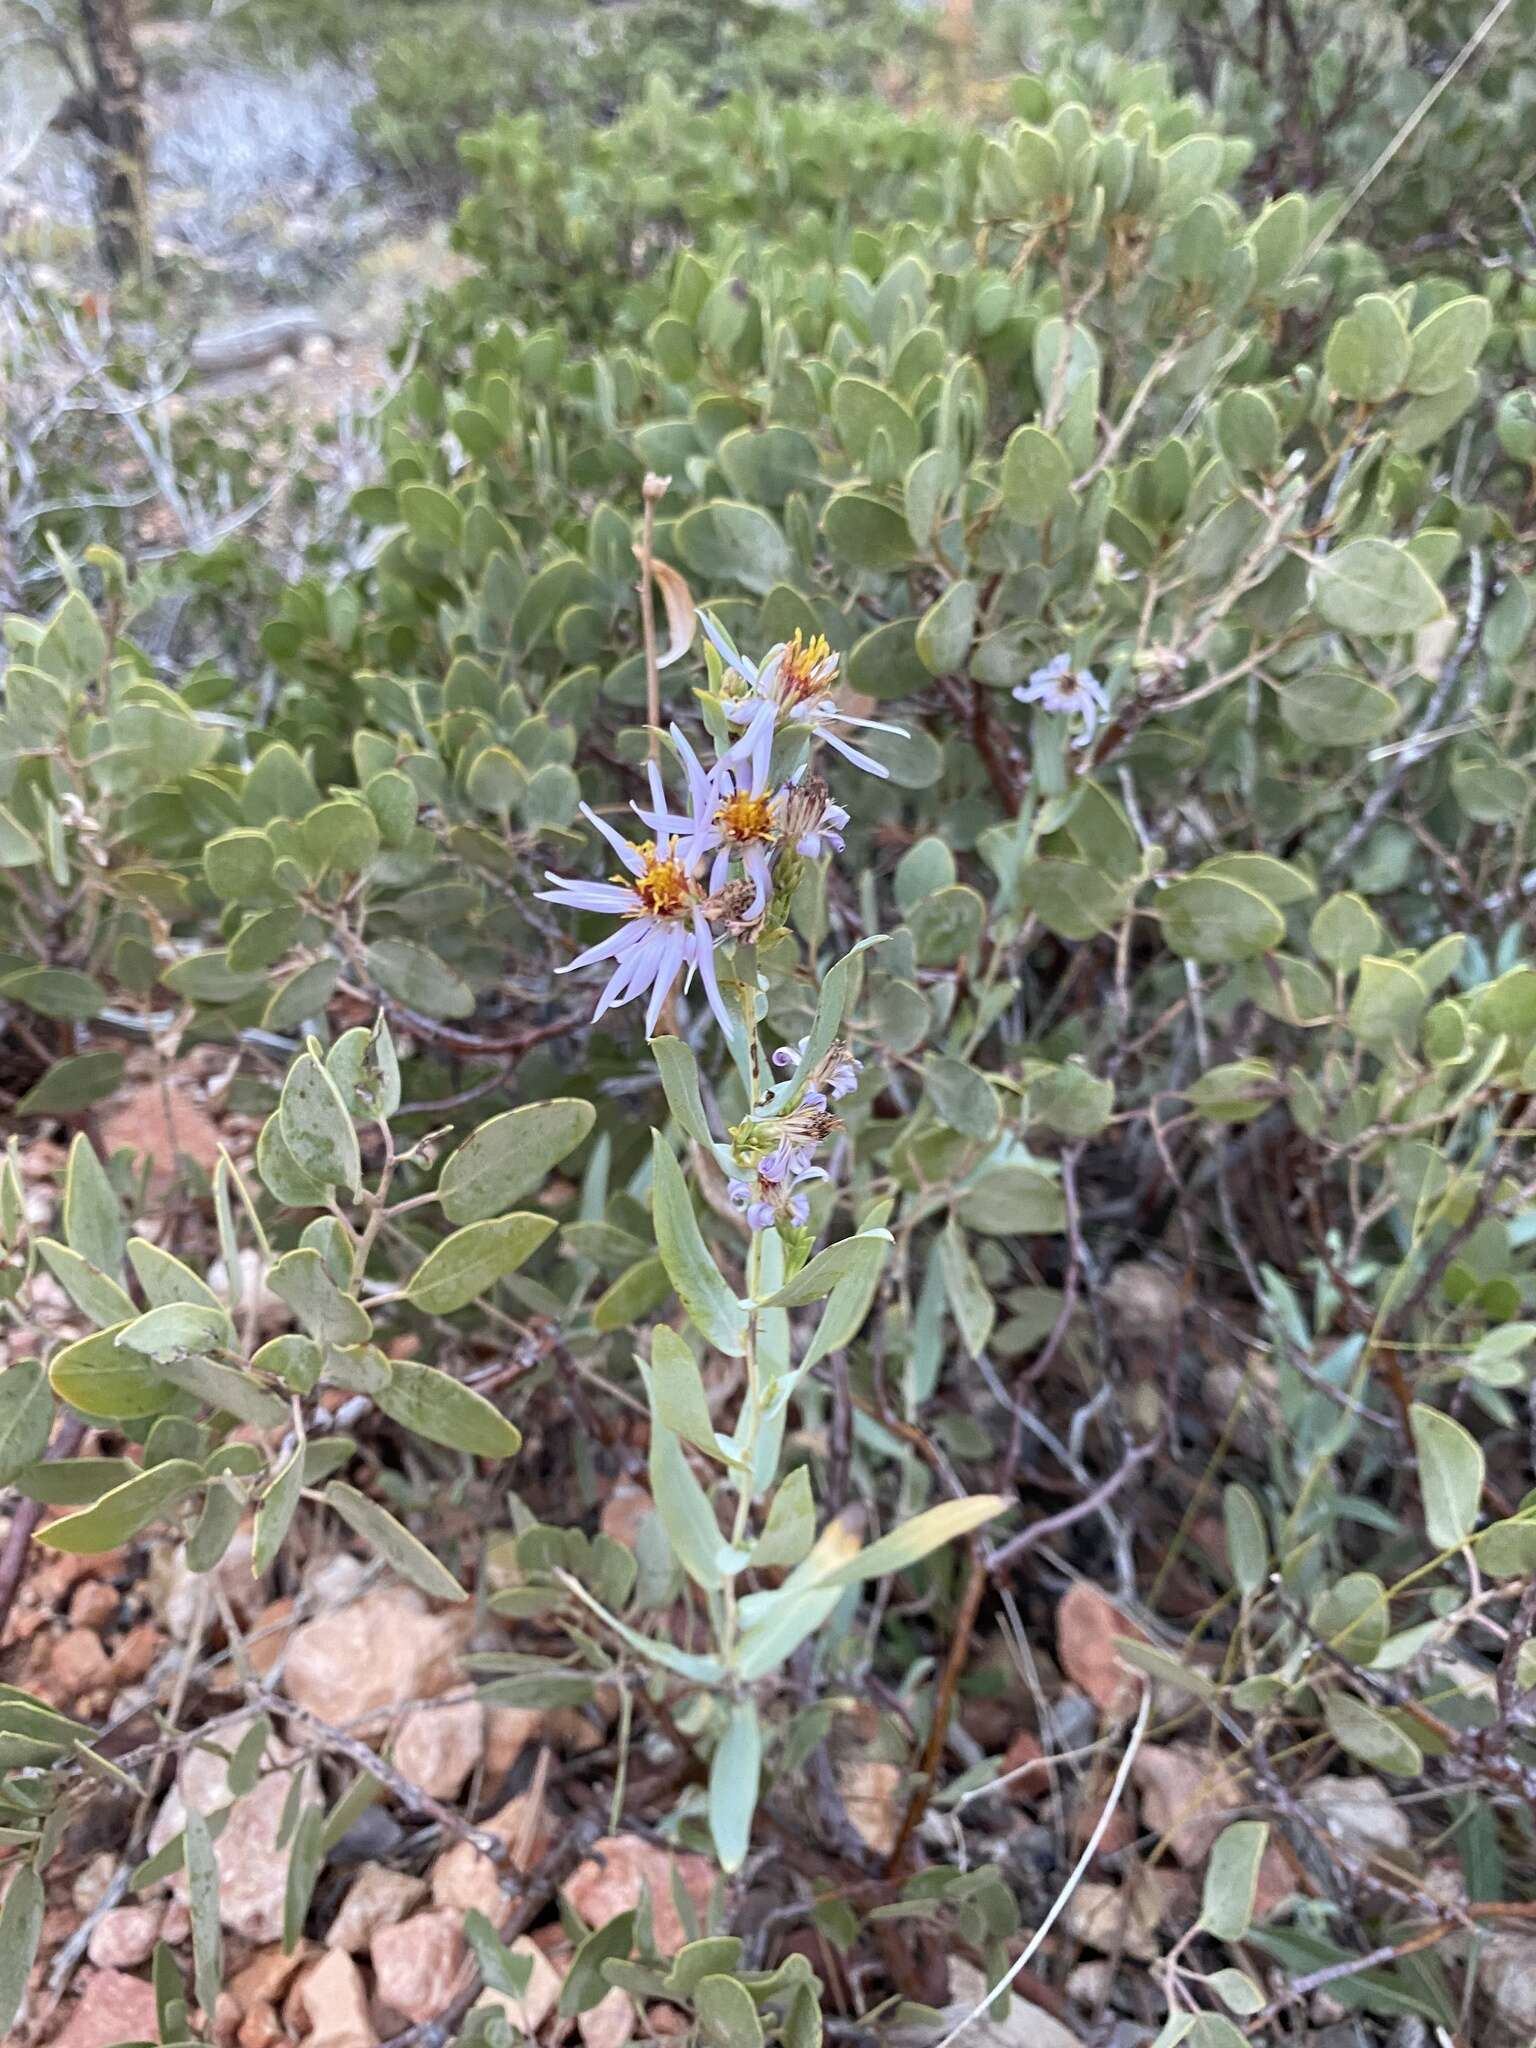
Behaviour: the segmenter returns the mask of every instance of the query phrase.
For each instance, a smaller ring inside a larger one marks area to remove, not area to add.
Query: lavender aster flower
[[[760,1231],[782,1223],[804,1229],[810,1218],[809,1197],[798,1191],[805,1183],[828,1179],[825,1169],[808,1167],[787,1178],[784,1174],[770,1175],[766,1159],[752,1177],[728,1182],[728,1197],[733,1207],[743,1215],[750,1229]]]
[[[1014,689],[1011,694],[1025,704],[1038,704],[1053,714],[1081,717],[1084,729],[1072,742],[1074,747],[1085,747],[1092,741],[1100,716],[1109,714],[1109,702],[1104,688],[1087,668],[1072,670],[1070,657],[1064,652],[1054,657],[1051,662],[1033,672],[1026,683]]]
[[[685,836],[703,853],[713,852],[708,888],[713,895],[726,884],[732,859],[739,860],[752,890],[747,917],[761,916],[772,888],[771,859],[781,835],[769,775],[774,730],[771,724],[750,730],[735,741],[710,772],[704,769],[686,736],[675,724],[670,733],[688,780],[688,814],[676,814],[668,810],[658,770],[650,764],[652,808],[635,805],[637,815],[656,837],[669,833]]]
[[[646,1032],[653,1035],[662,1007],[681,974],[700,974],[711,1009],[729,1038],[734,1033],[733,1021],[723,1002],[714,965],[715,936],[705,912],[706,892],[699,872],[705,850],[697,837],[681,838],[670,834],[632,846],[583,804],[581,811],[616,851],[625,871],[604,882],[547,874],[554,888],[537,894],[567,910],[596,912],[621,918],[620,928],[559,970],[562,974],[608,960],[615,964],[594,1011],[594,1021],[611,1009],[647,993]]]
[[[835,708],[831,695],[837,679],[838,658],[819,634],[806,644],[798,628],[791,641],[776,644],[758,667],[741,655],[704,611],[698,614],[702,629],[727,666],[746,686],[745,691],[726,699],[726,717],[755,731],[761,726],[771,732],[793,728],[822,740],[860,770],[885,778],[889,770],[845,740],[833,727],[844,726],[881,731],[906,738],[905,728],[858,717]]]

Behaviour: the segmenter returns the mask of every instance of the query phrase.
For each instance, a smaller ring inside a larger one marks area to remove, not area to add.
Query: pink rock
[[[1136,1758],[1132,1775],[1140,1795],[1144,1825],[1166,1838],[1174,1858],[1188,1871],[1201,1867],[1235,1810],[1247,1804],[1251,1795],[1238,1760],[1211,1754],[1192,1744],[1145,1745]],[[1272,1910],[1295,1889],[1295,1881],[1280,1850],[1271,1842],[1261,1859],[1256,1904],[1261,1915]]]
[[[479,1702],[473,1699],[446,1706],[427,1706],[411,1710],[404,1716],[393,1746],[392,1760],[399,1772],[414,1785],[439,1799],[450,1800],[456,1797],[483,1754],[485,1746],[485,1712]]]
[[[597,2005],[578,2015],[578,2027],[585,2048],[622,2048],[630,2039],[634,2029],[634,2010],[630,1999],[624,1991],[616,1987],[606,1994]]]
[[[672,1955],[690,1938],[671,1896],[674,1865],[684,1891],[694,1905],[702,1924],[707,1909],[712,1885],[712,1865],[704,1856],[686,1853],[673,1854],[632,1834],[602,1839],[594,1845],[591,1857],[581,1864],[564,1887],[569,1902],[590,1927],[600,1927],[619,1913],[639,1906],[642,1896],[649,1894],[657,1950],[664,1955]]]
[[[367,1991],[360,1971],[350,1955],[337,1948],[326,1955],[302,1981],[302,1999],[309,2018],[308,2048],[377,2048],[378,2038],[370,2022]]]
[[[462,1915],[454,1910],[435,1909],[381,1929],[374,1935],[370,1950],[379,2001],[416,2024],[425,2024],[440,2015],[452,2001],[467,1951],[462,1929]]]
[[[494,2006],[505,2014],[514,2028],[529,2036],[534,2035],[554,2009],[559,1999],[563,1978],[544,1953],[528,1936],[520,1936],[508,1944],[511,1955],[529,1958],[531,1966],[529,1978],[521,1999],[488,1989],[478,2002],[481,2007]]]
[[[256,1943],[272,1943],[281,1935],[289,1850],[277,1846],[279,1827],[292,1784],[295,1752],[273,1739],[266,1752],[267,1769],[252,1791],[235,1802],[214,1849],[219,1875],[219,1914],[225,1927]],[[206,1815],[229,1802],[227,1768],[221,1757],[195,1748],[184,1756],[175,1785],[162,1804],[148,1842],[152,1854],[181,1830],[188,1807]],[[312,1766],[300,1764],[308,1799],[316,1797]],[[244,1731],[238,1726],[225,1731],[223,1739],[232,1754]],[[173,1895],[186,1902],[185,1873],[172,1880]]]
[[[1116,1646],[1116,1638],[1144,1639],[1143,1632],[1120,1613],[1103,1593],[1084,1580],[1071,1586],[1058,1605],[1056,1616],[1057,1658],[1065,1674],[1110,1718],[1123,1718],[1133,1711],[1140,1696],[1141,1682],[1133,1667],[1124,1663]]]
[[[549,1818],[535,1787],[528,1788],[482,1824],[486,1831],[499,1837],[512,1851],[507,1864],[494,1862],[468,1842],[457,1842],[437,1860],[432,1873],[433,1904],[465,1911],[473,1909],[495,1918],[505,1902],[499,1878],[506,1867],[525,1874],[547,1853],[552,1837]]]
[[[449,1688],[457,1676],[457,1658],[468,1624],[466,1617],[431,1614],[419,1597],[403,1588],[383,1588],[298,1628],[291,1640],[282,1681],[288,1696],[331,1725],[344,1724],[356,1732],[362,1720],[413,1699],[432,1698]]]
[[[398,1923],[423,1900],[427,1888],[423,1880],[376,1863],[366,1863],[360,1868],[325,1938],[326,1947],[354,1954],[365,1952],[374,1934],[382,1927]]]
[[[485,1710],[485,1764],[487,1789],[494,1791],[527,1745],[537,1739],[543,1729],[546,1717],[543,1710],[502,1706],[493,1706]]]
[[[72,1699],[102,1682],[108,1672],[108,1658],[99,1638],[91,1628],[77,1627],[69,1630],[53,1644],[49,1676],[66,1697]]]
[[[154,2040],[157,2036],[156,2003],[153,1988],[148,1982],[113,1969],[99,1969],[87,1975],[64,2030],[56,2036],[52,2048],[115,2048],[115,2044],[138,2040]]]
[[[457,1842],[436,1859],[431,1872],[431,1894],[435,1906],[454,1910],[460,1915],[473,1909],[494,1919],[506,1904],[496,1865],[469,1842]]]
[[[311,1944],[301,1940],[292,1953],[286,1953],[276,1944],[257,1953],[230,1979],[226,1989],[236,2002],[242,2017],[261,2005],[276,2007],[300,1970],[313,1959],[314,1951]]]
[[[609,1491],[600,1516],[600,1531],[633,1552],[638,1541],[640,1527],[648,1514],[654,1513],[654,1501],[648,1491],[633,1481],[621,1480]]]
[[[133,1969],[150,1958],[163,1923],[164,1909],[159,1905],[118,1907],[105,1914],[92,1930],[87,1951],[89,1961],[101,1969]]]

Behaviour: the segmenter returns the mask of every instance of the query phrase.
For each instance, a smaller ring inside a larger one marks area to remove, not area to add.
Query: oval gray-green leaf
[[[1444,599],[1425,570],[1408,550],[1382,537],[1355,538],[1317,563],[1314,570],[1315,603],[1320,616],[1340,630],[1371,637],[1384,637],[1413,632],[1445,615]]]
[[[553,1166],[585,1139],[596,1118],[592,1104],[575,1098],[560,1098],[509,1111],[481,1126],[444,1164],[436,1193],[449,1221],[462,1225],[487,1219],[506,1211],[512,1203],[542,1184]]]
[[[20,1471],[42,1457],[49,1440],[53,1406],[48,1379],[40,1360],[23,1358],[0,1373],[0,1486],[8,1486]]]
[[[205,1483],[201,1468],[189,1460],[171,1459],[140,1473],[125,1484],[105,1494],[89,1508],[43,1526],[35,1539],[46,1547],[74,1554],[96,1554],[118,1547]]]
[[[1169,947],[1182,957],[1213,964],[1243,961],[1273,949],[1285,936],[1284,918],[1267,899],[1243,884],[1215,875],[1195,875],[1171,883],[1158,900],[1157,908]]]
[[[356,1196],[360,1185],[360,1152],[356,1131],[334,1080],[314,1054],[306,1051],[291,1066],[281,1094],[278,1112],[281,1132],[288,1153],[300,1172],[311,1181],[328,1186],[339,1184]]]
[[[403,1426],[432,1441],[475,1456],[498,1458],[513,1456],[521,1446],[521,1433],[483,1396],[438,1369],[410,1361],[394,1361],[388,1386],[376,1396],[378,1407]]]
[[[513,1215],[474,1223],[452,1234],[430,1254],[406,1285],[405,1296],[415,1306],[430,1314],[448,1314],[476,1299],[500,1279],[519,1268],[557,1227],[552,1218],[522,1211]]]

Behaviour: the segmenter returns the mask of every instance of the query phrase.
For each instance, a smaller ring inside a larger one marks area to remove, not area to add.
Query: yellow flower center
[[[672,857],[658,857],[654,843],[647,841],[637,849],[646,863],[644,872],[638,877],[627,875],[616,876],[614,880],[633,888],[643,909],[636,913],[658,918],[688,914],[691,904],[692,889],[682,864]]]
[[[770,794],[739,790],[722,804],[715,814],[715,820],[726,837],[737,843],[744,843],[771,837],[773,829]]]
[[[779,695],[783,701],[792,702],[822,694],[826,687],[826,680],[817,676],[816,671],[829,659],[831,651],[825,636],[818,634],[808,643],[803,642],[801,630],[797,628],[783,655],[778,678]]]

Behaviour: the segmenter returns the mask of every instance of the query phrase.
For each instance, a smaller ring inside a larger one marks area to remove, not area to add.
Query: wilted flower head
[[[831,800],[827,784],[820,776],[803,775],[782,788],[776,800],[779,829],[783,840],[798,854],[807,859],[817,859],[826,851],[843,851],[845,843],[841,832],[849,817],[846,808]]]
[[[647,993],[646,1034],[653,1034],[663,1005],[681,974],[699,972],[712,1010],[728,1036],[734,1028],[719,991],[713,957],[716,939],[704,910],[708,894],[701,871],[706,849],[698,835],[664,834],[636,845],[626,841],[584,804],[582,813],[613,847],[624,869],[605,882],[547,874],[554,888],[538,893],[541,898],[568,910],[596,912],[621,918],[620,928],[557,971],[570,972],[606,960],[616,964],[594,1010],[594,1022],[610,1009]]]
[[[802,1107],[815,1111],[825,1111],[829,1103],[854,1093],[863,1064],[853,1058],[847,1044],[835,1039],[812,1073],[806,1077],[807,1085],[801,1100]],[[803,1060],[809,1040],[803,1037],[794,1047],[780,1047],[772,1055],[772,1064],[782,1070],[797,1069]]]
[[[829,1178],[824,1168],[809,1166],[791,1171],[776,1152],[765,1158],[749,1178],[732,1179],[728,1184],[728,1196],[732,1206],[742,1214],[751,1230],[760,1231],[782,1224],[804,1229],[810,1218],[809,1198],[799,1191],[805,1184]]]
[[[738,652],[705,612],[698,613],[701,627],[731,673],[739,677],[746,688],[726,700],[726,715],[734,723],[748,725],[751,731],[797,729],[818,737],[858,768],[883,778],[890,772],[873,758],[850,745],[833,727],[843,726],[882,731],[906,738],[904,728],[854,716],[836,708],[830,695],[837,681],[838,659],[820,634],[807,643],[798,629],[790,641],[775,644],[759,667]]]
[[[1087,668],[1073,670],[1069,656],[1063,652],[1032,673],[1026,684],[1016,687],[1011,694],[1019,701],[1040,706],[1055,714],[1081,717],[1084,730],[1071,742],[1076,748],[1091,743],[1101,714],[1107,715],[1110,706],[1103,687]]]

